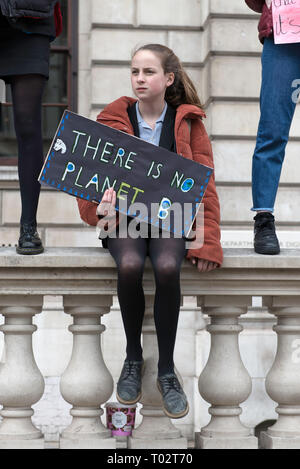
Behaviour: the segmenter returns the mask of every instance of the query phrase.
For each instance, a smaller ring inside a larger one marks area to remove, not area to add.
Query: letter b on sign
[[[171,206],[171,202],[169,198],[164,197],[161,201],[158,211],[158,218],[163,219],[167,218],[168,214],[169,214],[169,210]]]

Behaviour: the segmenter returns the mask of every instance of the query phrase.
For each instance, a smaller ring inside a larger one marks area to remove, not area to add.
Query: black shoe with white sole
[[[30,255],[34,255],[42,253],[44,249],[42,242],[38,234],[37,229],[36,223],[21,223],[20,231],[20,235],[16,249],[17,254]]]

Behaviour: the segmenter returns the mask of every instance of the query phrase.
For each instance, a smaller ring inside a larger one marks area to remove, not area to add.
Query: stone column
[[[267,375],[265,383],[267,393],[278,405],[276,409],[278,416],[278,421],[266,431],[261,433],[260,440],[261,446],[266,449],[298,449],[300,446],[300,339],[300,296],[281,296],[265,299],[264,303],[269,306],[269,311],[273,314],[277,316],[277,325],[273,326],[273,330],[276,331],[278,339],[277,346],[277,351],[273,365]]]
[[[109,312],[112,301],[112,295],[79,295],[69,296],[65,295],[64,300],[64,307],[65,313],[73,315],[74,324],[68,327],[73,334],[73,348],[70,362],[62,376],[60,387],[62,395],[66,401],[74,405],[70,411],[73,419],[70,425],[62,433],[59,446],[63,449],[74,449],[85,448],[92,449],[115,448],[115,439],[111,437],[111,431],[104,427],[100,418],[104,411],[100,406],[108,400],[113,391],[113,379],[104,362],[101,349],[100,335],[105,330],[105,326],[101,324],[101,316]]]
[[[132,449],[137,449],[148,448],[155,449],[164,448],[166,449],[187,448],[187,439],[182,437],[180,431],[173,425],[172,420],[165,415],[162,408],[162,404],[161,395],[157,388],[156,382],[157,378],[158,348],[153,312],[154,295],[146,295],[146,304],[144,321],[143,326],[143,354],[145,362],[145,370],[142,382],[142,394],[141,403],[144,405],[140,412],[143,416],[142,422],[137,429],[133,430],[132,435],[128,441],[128,447]],[[181,378],[177,370],[176,371],[179,379]]]
[[[212,417],[208,425],[201,429],[200,433],[196,433],[196,447],[206,449],[226,449],[257,448],[257,438],[251,435],[251,430],[242,424],[239,417],[242,411],[239,404],[247,399],[252,389],[251,379],[241,359],[238,341],[238,335],[243,328],[238,323],[238,317],[247,312],[247,306],[251,304],[251,297],[229,296],[214,297],[210,296],[204,298],[204,305],[199,297],[199,305],[203,307],[203,312],[211,316],[211,324],[206,327],[211,335],[211,346],[208,361],[199,378],[199,390],[202,397],[211,404],[209,411]]]
[[[4,335],[5,358],[0,367],[0,404],[4,406],[0,413],[3,419],[0,428],[0,449],[20,449],[24,448],[43,449],[44,441],[41,431],[34,426],[31,419],[34,412],[31,406],[40,400],[44,391],[44,379],[35,361],[32,345],[32,334],[38,327],[32,324],[32,316],[42,312],[43,296],[8,296],[2,295],[0,299],[0,312],[5,318],[5,322],[0,328]]]

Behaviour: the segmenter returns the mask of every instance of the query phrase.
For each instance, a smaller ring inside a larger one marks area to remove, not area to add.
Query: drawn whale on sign
[[[66,144],[62,141],[64,140],[58,139],[57,139],[54,145],[54,150],[57,151],[61,151],[62,154],[66,153],[67,149]]]

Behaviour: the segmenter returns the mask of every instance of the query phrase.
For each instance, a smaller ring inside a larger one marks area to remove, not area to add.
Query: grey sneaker
[[[159,390],[162,395],[163,403],[163,409],[166,415],[171,418],[175,419],[184,417],[189,411],[189,407],[186,396],[181,386],[175,373],[168,373],[157,378],[157,385]]]
[[[141,396],[141,381],[144,368],[144,361],[133,361],[125,360],[117,386],[117,398],[120,403],[127,405],[135,404],[140,400]]]

